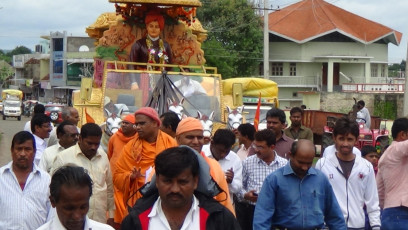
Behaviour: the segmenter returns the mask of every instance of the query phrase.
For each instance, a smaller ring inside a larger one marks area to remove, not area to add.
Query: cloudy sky
[[[25,46],[33,50],[35,45],[39,43],[41,35],[48,35],[52,32],[65,30],[69,35],[78,36],[87,36],[85,29],[88,25],[92,24],[101,13],[106,12],[113,12],[115,9],[113,3],[109,3],[108,0],[0,0],[0,49],[10,50],[20,45]],[[365,18],[372,20],[396,30],[404,34],[400,46],[389,44],[389,61],[399,63],[402,59],[406,60],[407,52],[408,18],[408,1],[398,0],[326,0],[326,1]],[[270,5],[274,7],[278,5],[282,8],[291,4],[298,2],[300,0],[269,0]]]

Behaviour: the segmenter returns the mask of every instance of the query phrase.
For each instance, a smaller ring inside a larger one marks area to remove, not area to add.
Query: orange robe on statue
[[[132,207],[141,196],[141,194],[137,192],[145,183],[146,170],[153,166],[154,164],[155,157],[165,149],[177,146],[176,140],[160,130],[155,143],[150,143],[139,138],[137,133],[134,138],[125,145],[116,163],[115,170],[113,174],[113,180],[114,184],[123,194],[123,199],[126,208],[129,204]],[[141,170],[142,177],[136,178],[131,184],[130,179],[131,172],[134,167]],[[123,215],[120,221],[128,214],[127,207],[124,211]]]
[[[129,137],[126,137],[123,133],[121,128],[109,139],[108,150],[107,154],[110,161],[110,163],[112,174],[112,176],[115,171],[116,163],[120,156],[123,148],[128,142],[134,138],[136,134]],[[126,209],[126,207],[123,201],[123,194],[115,185],[114,187],[114,195],[115,207],[116,207],[114,215],[114,219],[115,223],[121,223],[121,222],[124,217],[124,213]]]

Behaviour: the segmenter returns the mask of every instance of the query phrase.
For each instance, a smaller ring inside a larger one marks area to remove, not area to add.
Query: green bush
[[[386,119],[395,120],[397,116],[397,110],[396,101],[376,101],[374,105],[374,115]]]

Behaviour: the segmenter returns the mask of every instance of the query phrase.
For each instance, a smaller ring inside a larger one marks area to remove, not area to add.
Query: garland
[[[168,63],[169,59],[169,58],[166,51],[164,47],[164,43],[162,39],[160,37],[159,40],[159,50],[157,55],[159,58],[159,60],[160,64],[164,64]],[[156,63],[155,58],[156,51],[153,47],[153,44],[151,40],[152,39],[146,38],[146,43],[148,50],[148,63]]]

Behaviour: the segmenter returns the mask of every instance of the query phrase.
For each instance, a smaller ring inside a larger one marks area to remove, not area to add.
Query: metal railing
[[[369,83],[371,84],[343,84],[342,87],[342,91],[345,92],[353,92],[372,93],[404,93],[405,89],[405,85],[403,84],[375,84]]]
[[[272,76],[268,79],[276,82],[279,86],[280,87],[317,87],[318,85],[318,77],[316,76]]]

